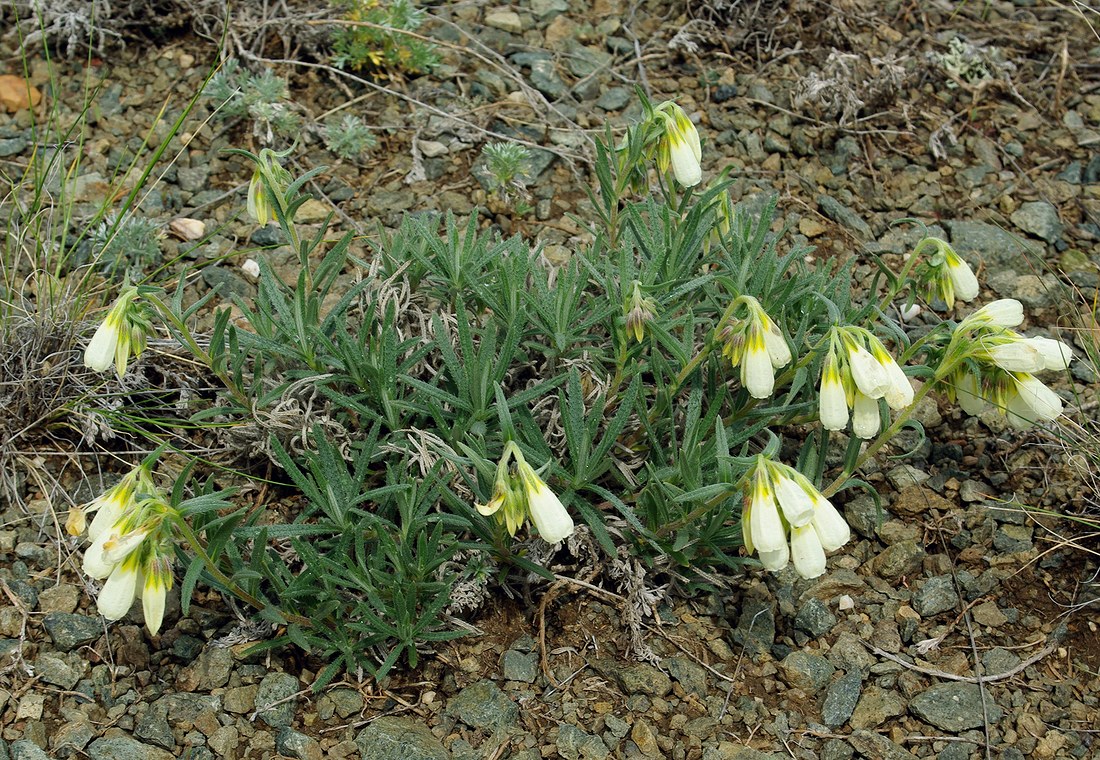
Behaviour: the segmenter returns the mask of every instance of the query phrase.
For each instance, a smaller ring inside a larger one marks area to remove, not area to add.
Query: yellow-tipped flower
[[[819,415],[821,423],[826,430],[843,430],[847,427],[849,419],[849,410],[846,393],[836,353],[835,347],[831,346],[823,363],[819,394]]]
[[[827,352],[823,362],[819,400],[819,415],[824,428],[830,430],[843,430],[848,424],[850,410],[853,436],[866,439],[876,436],[881,428],[881,417],[878,400],[884,398],[891,409],[901,410],[912,404],[914,396],[913,388],[908,378],[880,340],[866,329],[852,326],[833,327]]]
[[[931,247],[935,250],[927,259],[920,264],[915,273],[918,288],[925,298],[931,300],[937,297],[944,302],[948,309],[953,308],[956,299],[969,302],[978,296],[980,288],[979,283],[971,268],[954,250],[947,242],[939,238],[929,236],[921,240],[917,245],[914,255],[918,255],[926,247]]]
[[[143,584],[140,592],[146,626],[152,635],[157,635],[162,625],[168,591],[173,587],[172,563],[170,556],[160,553],[166,547],[155,546],[145,564],[143,575]]]
[[[671,164],[673,175],[677,182],[684,187],[693,187],[699,184],[702,178],[701,167],[701,145],[697,129],[680,106],[669,100],[655,108],[655,113],[660,119],[664,130],[657,148],[658,168],[665,173]]]
[[[84,364],[98,373],[108,369],[113,363],[120,378],[124,375],[131,356],[138,357],[145,348],[148,335],[152,333],[152,327],[138,298],[138,287],[128,286],[122,292],[94,334],[85,351]]]

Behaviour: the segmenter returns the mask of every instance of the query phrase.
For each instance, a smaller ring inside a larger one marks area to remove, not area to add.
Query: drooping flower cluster
[[[280,164],[279,160],[284,155],[267,148],[261,150],[256,159],[257,164],[249,184],[246,209],[249,215],[261,226],[265,226],[275,217],[274,207],[282,202],[273,193],[285,193],[292,180],[292,174]]]
[[[126,286],[97,329],[85,350],[84,365],[97,372],[104,372],[114,363],[118,377],[124,376],[131,355],[138,358],[146,346],[148,336],[154,332],[145,309],[139,300],[139,289],[135,286]]]
[[[947,371],[945,390],[969,415],[980,415],[988,403],[1004,411],[1010,424],[1025,429],[1040,421],[1052,421],[1062,413],[1063,405],[1057,394],[1032,374],[1044,370],[1067,370],[1073,357],[1073,350],[1064,341],[1043,337],[1024,337],[1012,329],[1023,321],[1023,306],[1015,299],[1002,299],[989,304],[965,318],[956,328],[945,355],[943,366]]]
[[[718,331],[717,340],[722,346],[722,354],[735,368],[740,367],[742,385],[754,399],[769,398],[775,388],[775,370],[790,363],[792,356],[787,340],[775,322],[770,318],[756,298],[747,295],[738,297],[730,313],[735,314],[740,307],[744,307],[744,317],[730,316]]]
[[[105,581],[97,599],[97,609],[108,620],[117,620],[126,615],[136,598],[141,597],[146,626],[152,635],[157,634],[162,624],[167,593],[173,584],[172,565],[175,510],[153,483],[148,467],[143,465],[134,469],[118,483],[87,505],[71,510],[65,527],[71,535],[81,535],[87,523],[86,515],[94,512],[95,516],[87,529],[91,544],[85,551],[83,569],[90,577]]]
[[[559,499],[526,461],[518,446],[514,442],[508,441],[497,467],[493,495],[487,503],[474,505],[479,513],[486,516],[496,515],[498,520],[504,524],[509,534],[514,536],[519,527],[529,518],[534,524],[539,534],[547,543],[556,544],[574,533],[574,522]]]
[[[693,187],[699,184],[702,178],[701,163],[701,144],[697,129],[682,108],[672,101],[666,101],[653,109],[654,125],[662,130],[656,146],[656,159],[659,170],[663,173],[668,172],[670,165],[674,177],[679,184],[685,187]]]
[[[976,298],[979,292],[979,283],[971,268],[954,250],[947,242],[939,238],[929,236],[922,239],[917,245],[913,255],[919,255],[924,248],[931,247],[935,251],[920,263],[914,273],[919,292],[928,301],[938,298],[944,302],[948,309],[953,308],[956,298],[967,303]]]
[[[749,554],[757,553],[765,568],[774,572],[782,570],[792,559],[796,570],[802,578],[815,578],[824,573],[826,564],[825,553],[841,548],[850,538],[850,530],[846,522],[832,504],[799,471],[759,454],[755,466],[746,477],[742,529],[744,543]]]
[[[632,282],[631,294],[624,300],[623,307],[626,333],[640,343],[644,339],[646,326],[653,320],[656,312],[656,304],[654,300],[643,295],[641,282],[636,280]]]
[[[914,400],[914,390],[908,378],[880,340],[866,329],[852,326],[833,326],[828,338],[829,346],[822,367],[819,400],[819,416],[824,428],[830,430],[844,430],[851,418],[853,435],[867,440],[877,435],[881,428],[879,399],[884,399],[891,409],[900,410],[907,408]]]

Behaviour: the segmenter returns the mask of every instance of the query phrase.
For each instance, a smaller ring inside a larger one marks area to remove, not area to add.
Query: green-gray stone
[[[1050,203],[1046,201],[1030,201],[1022,204],[1010,217],[1011,221],[1019,228],[1051,244],[1055,243],[1062,235],[1063,227],[1056,208]]]
[[[494,731],[515,724],[519,716],[519,709],[515,702],[509,697],[492,681],[482,680],[468,686],[451,699],[446,708],[448,714],[473,727]]]
[[[127,737],[114,737],[112,738],[102,738],[95,741],[87,748],[89,760],[174,760],[174,756],[169,752],[135,740]]]
[[[705,699],[707,692],[707,672],[703,667],[687,658],[679,656],[673,656],[663,660],[661,664],[666,668],[673,679],[680,683],[684,690],[697,696]]]
[[[984,722],[982,696],[978,684],[954,682],[934,686],[914,697],[909,704],[909,711],[926,722],[946,731],[955,733],[982,726]],[[993,699],[988,691],[984,697],[990,723],[995,723],[1001,719],[1003,712]]]
[[[815,597],[811,597],[800,608],[795,618],[795,626],[814,637],[820,637],[829,631],[837,623],[837,619],[828,608],[825,603]]]
[[[925,581],[912,597],[912,606],[922,617],[927,618],[957,608],[959,597],[954,585],[952,577],[948,575],[934,576]]]
[[[600,95],[595,104],[600,108],[607,111],[618,111],[626,107],[630,102],[633,96],[632,92],[628,88],[622,87],[609,87]]]
[[[47,614],[43,619],[43,625],[53,641],[54,646],[63,651],[68,651],[95,641],[104,633],[103,625],[99,619],[82,615],[56,612]]]
[[[849,737],[849,741],[856,750],[868,758],[875,758],[875,760],[915,760],[915,756],[903,748],[883,736],[864,730],[857,730]]]
[[[520,652],[509,648],[503,655],[502,666],[503,677],[507,680],[525,683],[534,683],[538,673],[537,654],[528,652]]]
[[[11,746],[11,756],[13,760],[50,760],[50,757],[39,747],[30,740],[23,739],[14,742]]]
[[[795,651],[788,655],[780,664],[780,668],[787,683],[794,687],[802,689],[810,693],[815,693],[825,686],[836,669],[827,659],[819,655],[802,651]]]
[[[289,727],[282,727],[276,739],[276,747],[280,753],[286,756],[300,760],[322,760],[324,755],[320,745],[315,739],[295,731]]]
[[[830,727],[838,727],[847,722],[852,715],[861,694],[863,673],[857,670],[847,673],[833,682],[827,689],[821,712],[823,723]]]
[[[576,727],[568,724],[562,724],[559,728],[557,743],[558,754],[566,760],[601,760],[608,757],[610,752],[606,745],[600,737],[591,735]]]
[[[888,718],[902,715],[905,711],[905,704],[900,695],[893,691],[887,691],[875,685],[870,685],[860,697],[854,711],[849,720],[850,725],[855,729],[873,729],[885,722]]]
[[[408,718],[384,716],[374,721],[359,733],[355,740],[361,757],[373,760],[451,760],[451,754],[425,725]]]
[[[273,728],[279,728],[291,725],[293,721],[297,700],[291,697],[299,691],[298,679],[288,673],[269,673],[261,682],[257,691],[256,700],[257,711],[260,719]]]
[[[831,196],[823,194],[817,196],[816,201],[822,213],[829,218],[856,233],[864,240],[872,240],[874,236],[870,227],[855,211],[843,205]]]

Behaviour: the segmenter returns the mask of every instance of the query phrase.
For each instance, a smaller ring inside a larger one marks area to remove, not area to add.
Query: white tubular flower
[[[891,389],[892,384],[885,367],[869,352],[861,346],[853,342],[848,345],[848,361],[853,380],[860,393],[872,399],[882,398]]]
[[[767,469],[762,459],[753,475],[752,492],[752,499],[750,511],[750,528],[753,545],[763,560],[764,554],[770,552],[787,551],[787,536],[779,515],[774,495],[771,490]]]
[[[801,526],[792,527],[791,544],[791,553],[795,569],[802,578],[807,579],[816,578],[824,574],[826,567],[826,559],[825,552],[816,530],[812,524]]]
[[[173,582],[171,567],[171,560],[166,556],[154,556],[147,564],[144,570],[141,594],[145,624],[152,635],[156,635],[161,628],[166,604],[167,592],[171,589]]]
[[[669,101],[658,109],[664,116],[665,130],[664,141],[666,145],[674,176],[677,182],[684,187],[693,187],[699,184],[702,178],[701,165],[701,146],[697,129],[680,106]]]
[[[903,410],[913,403],[914,391],[909,379],[878,338],[871,335],[869,339],[871,351],[874,358],[883,368],[889,384],[884,396],[889,407],[896,410]]]
[[[1018,300],[1012,299],[1002,299],[992,302],[973,313],[963,320],[963,325],[972,325],[976,322],[988,322],[1003,327],[1015,327],[1022,323],[1024,317],[1022,304]]]
[[[116,565],[104,585],[97,599],[97,607],[101,615],[109,620],[119,620],[127,614],[138,592],[138,586],[141,575],[140,565],[135,555]]]
[[[793,471],[788,466],[770,462],[771,480],[775,496],[783,512],[784,517],[790,526],[803,526],[809,524],[812,519],[814,511],[814,502],[810,495],[797,480],[792,477]]]
[[[852,421],[852,433],[860,439],[868,439],[873,438],[880,432],[881,424],[878,400],[865,395],[862,391],[856,391],[854,399]]]
[[[991,360],[1002,369],[1011,372],[1036,372],[1045,368],[1044,358],[1038,349],[1027,341],[1022,339],[1015,339],[1005,343],[1001,343],[988,347],[988,353]]]
[[[980,287],[977,279],[969,265],[950,248],[945,247],[945,261],[947,274],[953,286],[954,296],[963,301],[969,302],[978,296]]]
[[[517,470],[522,483],[530,516],[543,540],[550,544],[558,543],[572,534],[575,529],[574,522],[556,495],[523,459],[516,449]]]
[[[851,533],[848,524],[828,499],[819,494],[815,500],[815,510],[812,522],[822,547],[826,551],[834,551],[845,545],[851,539]]]
[[[1068,369],[1074,355],[1073,350],[1064,341],[1043,337],[1034,337],[1022,341],[1033,347],[1042,357],[1043,369],[1059,371]]]
[[[774,368],[781,368],[789,364],[792,359],[792,354],[785,338],[773,320],[763,310],[762,309],[759,314],[765,345]]]
[[[760,551],[758,554],[759,559],[766,570],[773,572],[778,572],[784,569],[788,565],[790,556],[790,549],[785,541],[779,549],[772,551]]]
[[[763,333],[755,323],[748,328],[744,348],[744,352],[741,361],[741,380],[742,384],[753,398],[761,399],[768,398],[774,390],[774,371],[772,359],[769,353]]]
[[[846,428],[849,420],[849,413],[846,394],[835,354],[831,349],[823,362],[819,399],[819,416],[824,429],[838,431]]]
[[[983,413],[987,404],[981,392],[979,378],[972,372],[964,369],[955,377],[953,385],[956,399],[963,411],[972,416],[978,416]]]
[[[116,352],[121,336],[122,325],[120,317],[112,310],[98,327],[85,351],[84,365],[97,372],[105,371],[114,363]]]
[[[1024,373],[1013,373],[1012,377],[1015,383],[1015,393],[1009,393],[1006,402],[1006,408],[1010,422],[1027,427],[1039,421],[1052,421],[1062,414],[1063,403],[1056,393],[1032,375]]]

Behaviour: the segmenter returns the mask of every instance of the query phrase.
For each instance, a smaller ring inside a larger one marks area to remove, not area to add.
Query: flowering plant
[[[996,301],[955,323],[934,314],[980,295],[973,272],[946,242],[926,236],[896,276],[884,261],[869,288],[856,287],[849,267],[808,267],[808,249],[774,232],[775,198],[755,212],[735,202],[725,176],[704,184],[702,141],[682,105],[644,101],[642,122],[597,143],[591,243],[556,265],[523,240],[480,230],[478,220],[409,216],[395,233],[379,236],[369,258],[352,255],[353,232],[333,239],[327,220],[311,230],[295,221],[307,175],[293,179],[280,164],[283,154],[237,152],[256,164],[246,205],[260,224],[274,220],[301,263],[294,281],[284,281],[260,255],[256,299],[219,310],[208,338],[193,336],[181,286],[169,304],[152,292],[142,297],[225,390],[214,404],[200,398],[192,419],[244,425],[300,496],[298,510],[282,524],[262,507],[232,507],[212,496],[193,510],[179,481],[168,499],[139,474],[101,497],[85,569],[106,582],[99,606],[113,617],[140,594],[153,629],[171,580],[170,548],[189,558],[180,588],[185,600],[199,578],[245,601],[286,629],[283,639],[332,657],[321,684],[345,667],[385,674],[402,655],[413,665],[425,643],[452,637],[453,599],[485,598],[487,583],[511,583],[510,567],[522,568],[525,578],[553,578],[570,551],[637,557],[647,571],[718,583],[715,568],[757,567],[813,578],[828,572],[827,556],[851,539],[838,493],[859,483],[858,470],[907,426],[928,394],[942,393],[971,413],[996,404],[1014,425],[1054,420],[1063,402],[1033,374],[1067,368],[1073,353],[1061,340],[1017,333],[1024,316],[1017,302]],[[921,300],[928,309],[919,333],[888,316]],[[281,423],[291,406],[301,414],[291,426]],[[542,541],[529,541],[521,529],[529,522]]]

